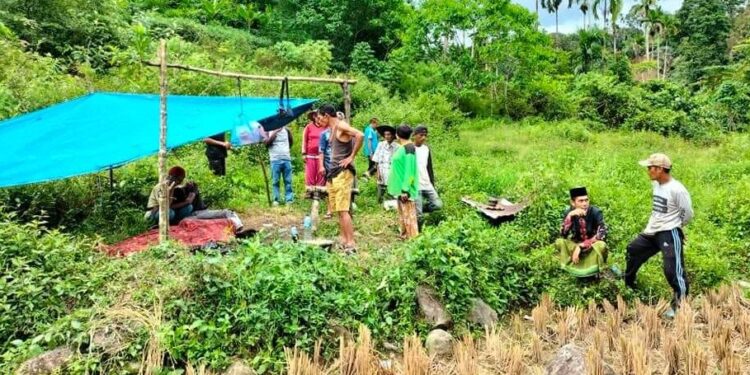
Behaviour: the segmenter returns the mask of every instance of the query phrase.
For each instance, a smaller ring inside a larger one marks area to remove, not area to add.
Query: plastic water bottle
[[[303,240],[308,241],[312,240],[312,220],[310,216],[305,216],[303,223]]]
[[[292,241],[296,243],[298,240],[298,231],[296,226],[292,226],[290,232],[292,240]]]

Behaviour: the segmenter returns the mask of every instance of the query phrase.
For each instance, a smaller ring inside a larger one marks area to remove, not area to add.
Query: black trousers
[[[371,158],[373,157],[371,156],[369,157],[368,158],[368,169],[366,173],[368,176],[372,176],[376,173],[377,169],[377,163],[375,163]]]
[[[626,286],[635,287],[636,278],[639,268],[650,258],[660,252],[662,253],[663,269],[665,277],[674,291],[673,308],[682,299],[688,295],[689,283],[684,268],[683,233],[681,229],[677,228],[671,230],[659,232],[652,235],[639,234],[627,247],[625,279]]]
[[[211,170],[214,175],[219,176],[225,176],[225,158],[208,158],[209,169]]]

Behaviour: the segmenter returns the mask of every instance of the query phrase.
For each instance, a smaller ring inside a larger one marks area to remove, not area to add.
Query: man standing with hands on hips
[[[688,295],[689,285],[684,267],[683,228],[694,216],[690,194],[682,184],[671,176],[672,162],[665,154],[657,153],[638,163],[642,166],[647,167],[649,177],[652,181],[653,190],[652,213],[645,230],[634,239],[627,247],[625,281],[628,287],[634,288],[636,284],[636,278],[638,270],[647,260],[658,252],[662,253],[664,275],[675,293],[670,309],[662,315],[668,319],[674,318],[675,313],[680,301]]]

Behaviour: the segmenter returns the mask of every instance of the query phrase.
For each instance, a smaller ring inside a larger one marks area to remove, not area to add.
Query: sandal
[[[351,255],[356,254],[357,251],[355,246],[347,245],[345,245],[339,242],[338,241],[335,245],[335,249],[339,252],[340,252],[346,255]]]

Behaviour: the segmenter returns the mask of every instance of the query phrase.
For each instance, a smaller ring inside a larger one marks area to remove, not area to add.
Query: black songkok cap
[[[578,197],[583,196],[587,196],[588,194],[586,188],[587,187],[577,187],[570,190],[570,197],[571,199],[575,199]]]

